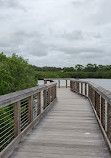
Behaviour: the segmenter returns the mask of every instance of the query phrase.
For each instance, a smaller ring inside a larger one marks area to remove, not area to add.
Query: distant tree
[[[72,72],[77,71],[72,67],[64,67],[63,70],[65,72]]]
[[[78,63],[75,67],[76,71],[82,71],[84,68],[84,66],[79,64]]]
[[[98,70],[98,66],[95,64],[89,64],[91,63],[87,64],[85,68],[84,67],[84,71],[91,72],[96,72]]]

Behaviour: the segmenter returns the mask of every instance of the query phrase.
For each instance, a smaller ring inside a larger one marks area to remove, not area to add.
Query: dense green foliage
[[[37,79],[35,75],[35,72],[32,68],[28,63],[26,59],[25,61],[22,57],[18,57],[17,55],[13,54],[12,57],[6,57],[2,52],[0,55],[0,95],[21,90],[28,88],[33,87],[37,85]]]
[[[37,70],[36,75],[37,78],[43,80],[41,79],[48,78],[105,78],[110,79],[111,77],[111,71],[101,72],[38,72]]]

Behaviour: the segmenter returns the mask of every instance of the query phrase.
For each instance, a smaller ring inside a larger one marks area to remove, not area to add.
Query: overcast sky
[[[29,59],[29,63],[39,66],[55,66],[59,67],[69,66],[73,66],[77,64],[81,64],[85,65],[89,63],[104,64],[111,64],[111,0],[20,0],[0,0],[0,52],[4,52],[5,54],[10,55],[14,52],[23,57]]]

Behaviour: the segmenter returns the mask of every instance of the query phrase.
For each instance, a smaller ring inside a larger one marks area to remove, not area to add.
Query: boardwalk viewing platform
[[[92,83],[71,79],[66,79],[66,87],[60,87],[60,80],[58,81],[58,85],[51,79],[45,79],[45,85],[37,87],[6,95],[0,97],[0,120],[1,144],[1,149],[0,158],[40,158],[54,158],[58,157],[63,158],[110,158],[111,146],[111,93],[103,88]],[[70,88],[68,85],[68,80],[70,80]],[[47,80],[48,81],[52,82],[47,84]]]

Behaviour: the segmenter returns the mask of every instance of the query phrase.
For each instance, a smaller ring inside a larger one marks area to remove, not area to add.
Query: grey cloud
[[[26,47],[22,49],[28,54],[30,54],[36,57],[42,57],[47,55],[48,53],[48,49],[46,45],[42,43],[37,40],[36,42],[36,40],[34,41],[28,42],[28,45],[24,46]]]
[[[19,6],[18,0],[0,0],[0,6],[3,7],[15,7]]]
[[[65,38],[69,40],[82,40],[83,38],[83,36],[82,31],[77,31],[75,30],[70,33],[64,32],[64,34],[60,37]]]
[[[0,8],[6,9],[4,8],[9,9],[19,9],[25,12],[27,11],[26,8],[24,8],[21,4],[19,0],[0,0]]]
[[[37,32],[29,32],[31,33],[24,32],[20,31],[22,32],[17,32],[15,35],[15,39],[17,39],[13,41],[17,44],[18,42],[19,46],[19,49],[25,53],[26,51],[26,54],[31,54],[35,56],[35,57],[39,57],[44,56],[48,54],[48,46],[47,46],[41,41],[42,35]]]
[[[74,6],[78,7],[83,5],[84,4],[92,2],[92,0],[74,0],[71,2]]]
[[[90,55],[90,51],[91,52],[95,53],[93,55],[96,53],[102,53],[103,52],[102,48],[98,48],[88,47],[84,46],[86,47],[78,47],[80,46],[76,47],[77,46],[73,47],[62,47],[57,49],[57,48],[54,49],[65,52],[67,54],[74,54],[78,55],[80,53],[84,52],[88,52]]]

